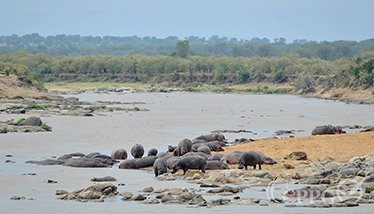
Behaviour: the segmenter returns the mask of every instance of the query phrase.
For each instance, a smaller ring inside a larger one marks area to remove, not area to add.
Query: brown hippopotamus
[[[155,176],[156,178],[159,174],[160,175],[167,173],[167,162],[165,158],[157,158],[154,163],[153,165]]]
[[[244,152],[238,151],[234,151],[228,154],[223,156],[220,161],[227,164],[237,164],[239,160],[240,155]]]
[[[141,144],[137,144],[133,146],[131,150],[131,153],[134,158],[142,158],[142,157],[144,153],[144,148]]]
[[[262,162],[261,164],[265,164],[270,165],[277,164],[277,162],[271,158],[266,156],[266,155],[259,151],[256,151],[256,153],[260,155]]]
[[[334,134],[338,134],[347,133],[341,129],[341,128],[330,125],[325,125],[323,126],[318,126],[314,129],[313,129],[311,134],[314,135],[321,135]]]
[[[238,169],[243,169],[243,166],[247,171],[247,166],[253,166],[253,169],[256,169],[256,165],[259,165],[259,169],[261,170],[261,163],[262,161],[260,155],[255,152],[251,152],[253,151],[249,152],[245,152],[240,155],[238,163]]]
[[[90,180],[90,181],[101,182],[112,181],[116,181],[118,180],[111,176],[104,176],[106,177],[97,178],[95,177]]]
[[[202,139],[208,142],[213,141],[223,141],[225,140],[225,136],[221,134],[210,134],[206,135],[202,135],[198,137],[194,138],[197,139]]]
[[[212,161],[207,161],[205,168],[207,170],[213,170],[226,169],[230,169],[228,165],[218,160],[214,160]]]
[[[176,173],[179,169],[182,169],[184,173],[183,172],[183,176],[188,170],[189,169],[201,169],[202,173],[205,173],[206,159],[202,158],[204,157],[196,156],[191,156],[189,157],[184,157],[179,160],[174,164],[171,172],[172,174]]]
[[[309,188],[307,189],[300,189],[290,190],[284,193],[283,194],[288,197],[292,197],[307,198],[324,198],[333,197],[330,193],[322,190]]]
[[[147,156],[156,156],[158,152],[158,150],[154,148],[153,148],[149,150]]]
[[[178,152],[178,156],[182,156],[188,153],[189,152],[191,152],[192,146],[192,141],[186,138],[187,139],[184,139],[180,142],[179,143],[177,148]]]
[[[118,150],[114,150],[111,154],[111,159],[115,159],[126,160],[127,158],[127,151],[124,149],[116,149]]]

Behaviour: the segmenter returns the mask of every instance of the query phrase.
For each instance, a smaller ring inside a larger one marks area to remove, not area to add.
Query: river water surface
[[[206,93],[132,93],[123,95],[113,94],[81,94],[76,96],[82,101],[146,102],[135,106],[149,111],[132,112],[116,111],[91,117],[51,116],[34,115],[41,116],[43,121],[52,127],[53,131],[46,133],[11,133],[0,135],[0,182],[1,186],[0,199],[0,213],[7,213],[188,213],[192,212],[201,213],[242,213],[246,212],[263,213],[295,212],[312,213],[371,212],[374,207],[370,205],[347,209],[343,208],[318,209],[302,208],[286,208],[282,205],[269,203],[268,207],[237,205],[228,205],[208,208],[183,205],[160,204],[156,205],[145,205],[138,202],[122,202],[119,197],[108,198],[104,203],[65,201],[56,199],[55,191],[61,188],[70,192],[90,185],[91,177],[114,176],[118,181],[113,184],[124,183],[126,185],[117,187],[119,192],[128,191],[134,194],[150,185],[156,189],[174,187],[199,189],[199,185],[189,183],[180,179],[173,181],[156,181],[152,170],[119,170],[117,164],[110,168],[75,168],[60,166],[42,166],[24,163],[28,160],[39,160],[74,152],[88,153],[97,151],[109,155],[114,149],[125,148],[130,156],[131,147],[136,143],[142,144],[147,151],[152,148],[157,148],[159,152],[166,151],[169,144],[176,145],[184,138],[192,139],[202,134],[208,134],[216,130],[247,130],[252,132],[224,133],[228,141],[233,141],[237,138],[250,138],[255,139],[272,137],[277,130],[295,130],[293,136],[309,136],[315,126],[328,124],[337,125],[367,125],[374,126],[374,106],[350,104],[329,100],[306,98],[290,95],[217,94]],[[256,192],[258,188],[252,187],[239,194],[240,198],[256,197],[268,201],[266,193]],[[18,115],[0,114],[0,120],[17,119],[33,115]],[[26,200],[14,201],[9,199],[14,195],[25,196]],[[54,184],[47,183],[46,180],[54,180],[59,182]],[[279,194],[285,189],[281,186],[275,194]],[[134,105],[114,105],[129,108]],[[346,129],[347,132],[356,132],[357,130]],[[16,163],[4,163],[9,159]],[[10,153],[13,157],[4,157]],[[219,197],[232,199],[232,197]]]

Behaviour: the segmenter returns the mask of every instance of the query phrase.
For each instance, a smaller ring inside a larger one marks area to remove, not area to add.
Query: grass
[[[39,126],[47,131],[52,131],[52,127],[49,126],[45,123],[44,123]]]
[[[22,118],[18,120],[17,123],[18,124],[19,124],[25,120],[25,118]]]

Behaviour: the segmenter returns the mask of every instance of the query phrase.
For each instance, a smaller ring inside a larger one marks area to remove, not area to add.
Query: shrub
[[[47,131],[52,131],[52,127],[49,126],[45,123],[44,123],[39,126]]]
[[[25,120],[25,118],[22,118],[18,120],[17,123],[18,124],[19,124]]]

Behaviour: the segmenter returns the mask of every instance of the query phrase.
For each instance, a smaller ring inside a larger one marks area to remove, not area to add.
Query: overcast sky
[[[291,42],[295,39],[303,39],[319,41],[351,40],[360,41],[374,37],[374,0],[33,0],[0,0],[1,5],[0,10],[0,35],[18,34],[18,36],[34,33],[38,33],[43,36],[62,34],[70,35],[93,36],[131,36],[136,35],[140,37],[148,36],[160,38],[171,36],[178,36],[181,40],[190,35],[208,38],[213,35],[224,36],[230,38],[234,37],[238,39],[250,39],[255,37],[272,39],[282,37],[286,38],[287,42]]]

